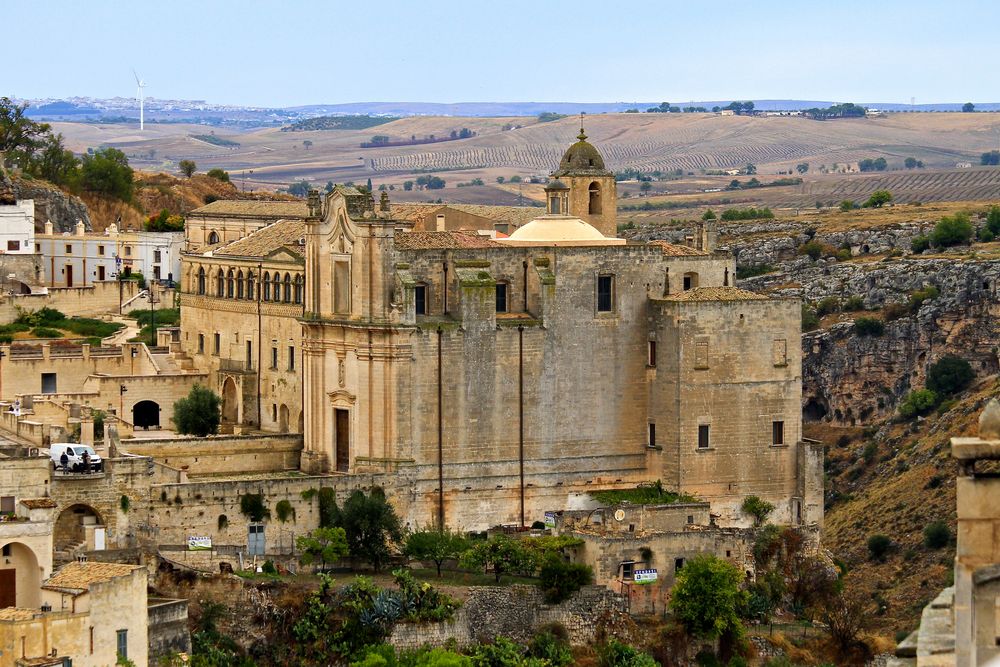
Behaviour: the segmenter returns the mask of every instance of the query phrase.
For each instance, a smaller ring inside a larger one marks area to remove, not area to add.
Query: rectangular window
[[[204,334],[200,333],[198,335],[198,354],[204,354],[205,348],[205,339]]]
[[[350,264],[346,261],[334,261],[334,312],[337,313],[345,314],[350,312]]]
[[[708,449],[710,446],[710,425],[704,424],[698,425],[698,449]]]
[[[221,337],[219,333],[215,333],[213,343],[213,352],[216,356],[220,355],[221,351]]]
[[[161,251],[157,250],[155,251],[154,252],[154,263],[160,263],[161,261]]]
[[[20,241],[16,240],[9,240],[7,243],[7,251],[16,251],[20,249]]]
[[[785,339],[774,339],[772,345],[772,357],[774,366],[787,366],[787,344]]]
[[[597,312],[613,312],[613,276],[609,275],[602,275],[597,277]]]
[[[72,254],[72,245],[68,244],[65,247],[65,254]]]
[[[57,373],[41,373],[41,393],[46,394],[52,394],[57,393]]]
[[[277,369],[278,365],[278,347],[272,347],[271,354],[271,369]]]
[[[692,277],[686,274],[683,278],[683,290],[686,291],[690,290],[692,287]]]
[[[708,342],[696,342],[695,349],[695,361],[694,365],[695,369],[706,369],[709,367],[708,360]]]
[[[35,251],[36,253],[40,253],[41,251],[41,245],[37,243],[35,245]]]
[[[15,509],[15,496],[0,496],[0,513],[5,514],[10,514],[14,513]]]
[[[414,290],[415,315],[426,315],[426,286],[422,285],[416,285]]]
[[[656,367],[656,341],[648,341],[648,354],[647,365],[650,367]]]
[[[784,421],[772,421],[772,445],[784,445]]]
[[[132,250],[130,246],[125,246],[124,251],[126,257],[130,257],[132,253]]]
[[[127,636],[128,632],[127,629],[117,630],[117,653],[119,657],[127,659],[128,657],[128,641]]]
[[[89,651],[92,656],[94,652],[94,627],[90,625],[89,632]]]
[[[288,346],[288,371],[295,371],[295,350],[294,346]]]
[[[98,255],[100,256],[104,256],[105,254],[105,246],[103,245],[98,245],[97,249],[98,251]]]
[[[634,570],[635,562],[623,562],[621,568],[622,566],[622,580],[632,580],[634,577]]]
[[[683,568],[684,564],[684,559],[682,558],[676,558],[675,561],[675,572],[678,572]]]
[[[496,313],[504,313],[508,312],[507,295],[507,283],[496,283]]]
[[[656,430],[655,423],[648,423],[648,446],[652,448],[652,447],[656,447]]]

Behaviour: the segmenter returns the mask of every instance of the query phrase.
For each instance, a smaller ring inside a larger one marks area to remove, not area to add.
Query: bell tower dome
[[[578,140],[567,149],[558,168],[551,176],[567,184],[569,188],[568,205],[568,214],[583,220],[599,230],[604,236],[613,237],[617,232],[617,192],[613,173],[606,168],[604,160],[599,152],[587,139],[583,126],[583,116],[581,113],[581,125]]]

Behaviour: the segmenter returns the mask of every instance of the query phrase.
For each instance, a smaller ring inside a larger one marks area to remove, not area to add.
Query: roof
[[[9,607],[0,609],[0,621],[16,621],[29,620],[41,612],[37,609],[33,609],[13,607]]]
[[[217,256],[221,255],[249,257],[265,257],[283,247],[291,245],[297,246],[300,239],[305,237],[305,223],[301,220],[279,220],[257,230],[245,237],[228,243],[214,250],[213,255]]]
[[[553,246],[566,245],[623,245],[627,242],[623,239],[605,237],[599,230],[581,219],[566,215],[549,215],[541,216],[514,231],[504,242],[513,245],[549,245]]]
[[[545,187],[545,191],[554,191],[558,190],[561,191],[570,190],[569,186],[568,186],[562,181],[557,178],[550,181]]]
[[[503,244],[496,242],[488,237],[473,233],[460,231],[444,231],[440,232],[403,232],[395,235],[395,246],[397,250],[461,249],[468,248],[488,248],[503,247]]]
[[[35,499],[22,499],[19,503],[30,509],[54,508],[58,506],[56,502],[50,498],[37,498]]]
[[[664,240],[652,240],[646,245],[660,247],[664,255],[675,256],[709,256],[710,253],[687,246],[674,244]]]
[[[87,591],[92,584],[106,582],[118,577],[130,576],[134,571],[145,566],[126,564],[90,562],[72,562],[62,568],[42,585],[42,589],[83,593]]]
[[[558,169],[554,172],[554,176],[571,175],[579,173],[586,174],[608,174],[603,158],[598,150],[593,145],[586,141],[587,137],[581,127],[581,133],[577,136],[578,141],[570,146],[563,155]]]
[[[390,215],[392,219],[414,222],[420,222],[429,213],[444,206],[443,204],[420,203],[398,203],[392,202],[390,205]]]
[[[664,301],[687,302],[720,301],[751,301],[768,300],[767,296],[734,287],[702,287],[680,292],[664,297]]]
[[[285,201],[229,200],[218,200],[193,210],[187,215],[212,215],[283,218],[308,218],[308,204],[305,200]]]
[[[536,207],[466,204],[396,203],[392,203],[390,210],[392,219],[414,222],[422,222],[426,215],[446,208],[495,221],[513,223],[517,225],[524,224],[537,217],[540,209]]]

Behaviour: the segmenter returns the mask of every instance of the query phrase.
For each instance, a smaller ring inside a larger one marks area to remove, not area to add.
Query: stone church
[[[183,334],[186,353],[215,370],[227,415],[237,428],[303,431],[302,470],[311,473],[368,475],[387,488],[412,524],[478,529],[501,524],[531,525],[549,511],[592,506],[587,492],[661,480],[665,488],[707,500],[718,525],[749,525],[739,506],[751,494],[775,504],[773,522],[820,526],[822,519],[822,448],[801,437],[800,301],[770,298],[734,287],[735,260],[717,249],[713,225],[702,225],[688,247],[664,242],[635,243],[616,238],[615,178],[582,130],[546,186],[546,212],[504,236],[492,229],[417,231],[411,221],[397,219],[385,193],[379,203],[369,193],[341,185],[322,198],[314,191],[303,210],[286,219],[265,220],[247,235],[204,237],[186,256]]]

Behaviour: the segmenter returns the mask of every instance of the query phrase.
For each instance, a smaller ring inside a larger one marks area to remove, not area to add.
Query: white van
[[[61,461],[62,455],[65,451],[68,460],[65,471],[84,472],[84,453],[89,454],[89,468],[94,471],[103,471],[103,461],[91,446],[74,443],[53,443],[50,448],[50,457],[53,464],[53,468],[57,470],[63,467]]]

